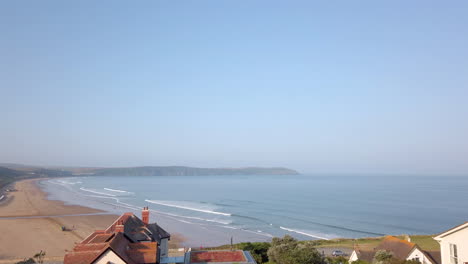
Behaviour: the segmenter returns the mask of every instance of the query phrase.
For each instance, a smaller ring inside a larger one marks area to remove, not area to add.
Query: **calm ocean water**
[[[149,206],[156,213],[170,217],[171,221],[177,221],[187,224],[246,231],[257,234],[261,237],[267,238],[289,234],[301,239],[378,236],[388,234],[432,234],[440,232],[468,220],[468,177],[415,177],[351,176],[325,176],[296,175],[292,176],[166,176],[144,177],[78,177],[46,180],[40,183],[51,194],[51,198],[102,209],[118,213],[145,206]]]

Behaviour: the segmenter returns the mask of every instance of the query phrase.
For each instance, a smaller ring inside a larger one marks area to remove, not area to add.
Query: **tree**
[[[384,250],[380,250],[376,252],[374,256],[375,261],[380,264],[385,264],[391,262],[392,258],[393,258],[393,254],[390,252]]]
[[[256,242],[250,243],[252,242],[248,242],[244,243],[240,243],[239,246],[242,250],[245,250],[250,252],[252,256],[258,264],[262,264],[268,262],[268,257],[267,252],[270,247],[270,243],[264,242]]]
[[[323,256],[315,249],[311,243],[299,243],[296,239],[286,234],[283,238],[273,238],[271,245],[267,252],[269,259],[269,261],[278,264],[324,264],[325,262]]]

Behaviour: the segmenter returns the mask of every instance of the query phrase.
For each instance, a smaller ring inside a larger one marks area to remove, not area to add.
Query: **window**
[[[450,248],[450,260],[451,264],[458,264],[458,257],[457,248],[456,244],[449,244]]]
[[[414,260],[420,262],[421,262],[419,257],[416,257],[411,260]]]

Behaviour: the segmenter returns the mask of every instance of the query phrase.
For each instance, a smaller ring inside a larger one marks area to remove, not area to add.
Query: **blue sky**
[[[0,6],[0,78],[1,100],[0,161],[44,165],[97,166],[180,165],[209,167],[284,166],[308,173],[365,173],[468,174],[468,5],[467,1],[221,1],[1,1]]]

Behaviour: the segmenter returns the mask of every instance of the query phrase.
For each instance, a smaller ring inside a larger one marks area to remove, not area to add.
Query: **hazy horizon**
[[[305,173],[459,174],[468,175],[468,83],[468,2],[407,1],[343,3],[296,1],[207,1],[199,2],[149,1],[134,3],[115,1],[86,1],[72,2],[50,1],[31,2],[5,1],[0,4],[0,88],[2,101],[0,105],[0,162],[49,166],[113,167],[142,166],[243,167],[286,167]]]

